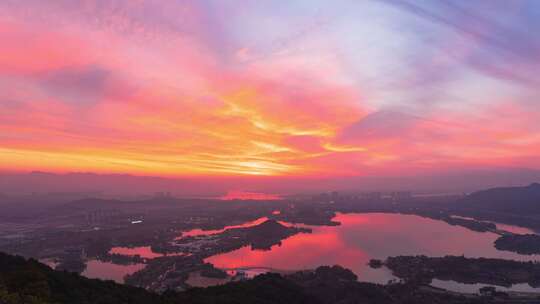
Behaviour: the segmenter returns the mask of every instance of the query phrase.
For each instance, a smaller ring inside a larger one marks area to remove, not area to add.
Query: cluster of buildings
[[[379,200],[388,199],[394,201],[402,201],[407,200],[412,198],[413,196],[412,192],[408,191],[381,192],[362,192],[354,194],[348,195],[340,195],[340,193],[336,191],[326,192],[319,194],[319,196],[314,199],[321,200],[327,202],[334,203],[343,200],[364,200],[375,201]]]
[[[85,213],[85,220],[87,224],[91,226],[100,224],[107,223],[117,218],[121,215],[120,211],[116,209],[100,209],[96,210],[93,210]]]

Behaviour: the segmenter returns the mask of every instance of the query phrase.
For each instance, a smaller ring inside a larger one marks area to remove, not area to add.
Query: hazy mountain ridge
[[[303,179],[299,177],[282,177],[240,176],[221,179],[208,177],[204,178],[173,178],[119,174],[71,173],[62,174],[41,172],[21,173],[12,173],[0,172],[0,192],[5,194],[36,193],[53,195],[57,197],[68,197],[72,200],[93,197],[116,197],[124,199],[143,199],[158,192],[170,192],[174,195],[186,197],[204,197],[221,196],[233,188],[248,191],[286,194],[315,193],[331,190],[348,191],[386,191],[403,190],[425,192],[468,192],[492,187],[496,185],[523,185],[540,180],[540,170],[517,168],[506,169],[478,170],[472,169],[467,171],[397,177],[393,176],[363,176],[316,178]]]
[[[533,183],[528,186],[522,187],[501,187],[489,189],[472,193],[463,199],[462,203],[466,204],[467,207],[484,208],[488,211],[503,212],[507,212],[517,214],[540,214],[540,183]]]

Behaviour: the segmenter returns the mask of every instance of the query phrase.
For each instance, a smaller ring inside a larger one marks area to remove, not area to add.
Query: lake
[[[146,265],[142,264],[122,265],[114,264],[110,262],[105,262],[97,260],[89,260],[86,264],[86,269],[80,274],[89,278],[98,278],[104,280],[112,280],[118,283],[123,283],[125,275],[131,274],[144,268]]]
[[[105,262],[93,259],[89,259],[91,260],[86,261],[86,269],[80,274],[89,278],[98,278],[104,280],[112,280],[118,283],[124,283],[124,276],[131,274],[144,268],[146,266],[143,264],[121,265],[109,262]],[[40,259],[40,262],[54,269],[58,264],[54,259]]]
[[[469,257],[484,257],[521,260],[535,260],[540,258],[536,255],[529,256],[497,250],[492,244],[499,236],[493,233],[475,232],[459,226],[452,226],[444,222],[412,215],[377,213],[368,213],[364,214],[339,214],[332,220],[340,222],[341,226],[311,226],[313,234],[299,234],[282,241],[282,245],[275,245],[269,251],[253,250],[247,247],[211,257],[205,260],[222,269],[247,268],[270,268],[281,271],[312,269],[322,265],[332,265],[337,264],[350,269],[363,281],[385,283],[394,278],[387,269],[371,269],[367,264],[371,258],[384,259],[389,256],[404,255],[417,255],[421,254],[429,256],[462,255]],[[463,292],[454,282],[448,282],[447,289]],[[444,281],[438,283],[438,287],[444,288]]]
[[[358,276],[359,280],[384,284],[395,278],[387,268],[373,269],[366,265],[371,258],[384,259],[389,256],[422,254],[429,256],[462,255],[469,257],[484,257],[521,260],[536,260],[540,257],[536,255],[529,256],[497,250],[492,244],[499,236],[491,232],[484,233],[471,231],[463,227],[450,225],[444,222],[412,215],[377,213],[364,213],[360,214],[337,214],[333,220],[340,222],[340,226],[300,226],[312,228],[313,234],[298,234],[282,241],[281,245],[275,245],[268,251],[254,250],[247,246],[234,251],[210,257],[205,260],[220,268],[231,271],[244,270],[249,277],[267,271],[277,271],[287,273],[297,270],[312,269],[322,265],[333,265],[337,264],[350,269]],[[111,279],[121,282],[124,275],[131,273],[143,268],[143,264],[126,266],[97,261],[89,261],[84,276]],[[461,292],[474,292],[484,284],[461,284],[450,281],[434,280],[433,285],[439,287]],[[137,247],[131,248],[115,247],[110,252],[127,255],[137,254],[142,257],[151,259],[162,255],[152,251],[150,247]],[[206,231],[198,229],[183,232],[182,236],[196,236],[222,232],[226,229],[253,226],[263,222],[268,219],[265,217],[237,225],[228,226],[223,229]],[[199,287],[219,282],[210,281],[195,275],[189,279]],[[538,291],[525,284],[519,284],[510,289],[516,291]],[[529,231],[519,227],[502,225],[498,227],[511,231],[525,233]]]

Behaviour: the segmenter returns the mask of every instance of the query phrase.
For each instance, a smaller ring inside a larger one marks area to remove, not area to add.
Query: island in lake
[[[521,235],[515,234],[511,234],[509,235],[504,235],[499,238],[495,241],[495,247],[499,250],[511,251],[516,253],[529,255],[536,254],[540,254],[540,235],[530,234]]]
[[[421,255],[419,256],[404,256],[388,257],[384,262],[377,260],[370,261],[370,266],[375,267],[385,266],[390,269],[395,276],[407,282],[413,282],[419,284],[430,284],[433,279],[437,279],[446,281],[451,280],[461,283],[472,284],[478,283],[508,287],[514,284],[526,283],[533,287],[540,287],[540,263],[531,261],[527,262],[522,262],[509,260],[486,258],[467,258],[462,256],[429,257]]]

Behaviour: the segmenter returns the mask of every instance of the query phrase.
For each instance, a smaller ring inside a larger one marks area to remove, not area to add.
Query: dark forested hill
[[[534,183],[524,187],[514,187],[496,188],[475,192],[467,196],[462,203],[469,208],[480,208],[486,211],[503,212],[514,214],[540,214],[540,183]]]
[[[148,303],[159,303],[160,297],[143,289],[117,284],[111,281],[103,281],[95,279],[89,279],[82,277],[77,274],[52,270],[47,266],[31,259],[27,260],[21,257],[0,253],[0,303],[4,304],[65,303],[96,304],[129,303],[137,304]]]

